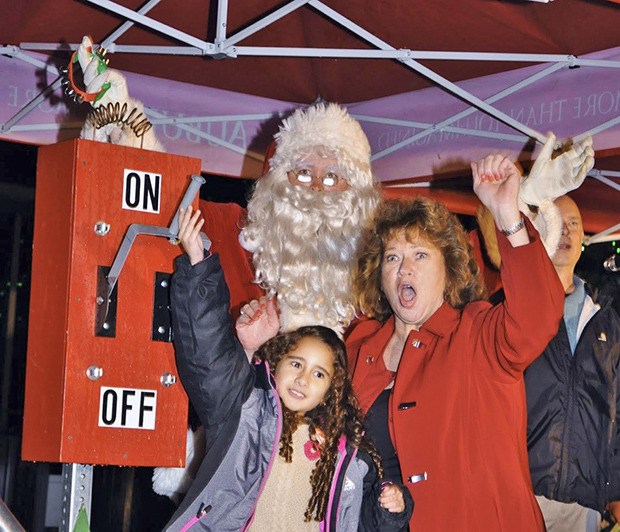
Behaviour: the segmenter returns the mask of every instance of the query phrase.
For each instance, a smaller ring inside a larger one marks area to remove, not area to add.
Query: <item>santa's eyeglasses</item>
[[[290,176],[293,176],[298,183],[305,186],[309,186],[316,181],[320,183],[325,188],[331,188],[347,184],[347,181],[335,172],[329,171],[322,175],[315,175],[312,170],[308,168],[298,168],[288,172]]]

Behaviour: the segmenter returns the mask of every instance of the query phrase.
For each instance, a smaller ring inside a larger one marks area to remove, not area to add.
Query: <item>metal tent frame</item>
[[[266,15],[248,27],[232,35],[227,35],[228,0],[219,0],[217,6],[216,36],[213,42],[204,41],[146,15],[162,0],[150,0],[136,12],[109,0],[85,0],[93,5],[125,18],[124,22],[100,44],[109,53],[177,55],[198,55],[233,59],[241,56],[376,59],[398,61],[414,72],[425,77],[455,97],[468,103],[470,108],[433,124],[381,118],[372,116],[355,116],[360,122],[375,123],[413,127],[421,131],[392,146],[374,154],[373,159],[377,160],[418,140],[435,132],[444,131],[524,143],[530,137],[543,144],[546,136],[499,110],[493,104],[565,67],[587,67],[620,68],[620,61],[581,59],[572,55],[419,51],[396,48],[318,0],[294,0]],[[338,27],[354,34],[374,49],[352,49],[244,46],[241,42],[302,7],[314,9]],[[499,61],[549,64],[543,70],[483,100],[420,63],[421,60],[474,61]],[[54,73],[59,77],[0,127],[1,133],[51,128],[50,124],[19,125],[21,120],[60,87],[62,78],[57,70],[28,52],[56,51],[59,43],[42,43],[28,42],[10,46],[0,46],[0,53]],[[154,125],[172,124],[208,141],[259,160],[264,159],[261,154],[247,152],[241,148],[191,126],[190,123],[242,120],[271,119],[271,115],[193,116],[181,118],[169,118],[151,109],[144,109]],[[77,493],[77,486],[85,479],[90,482],[91,466],[75,466],[64,470],[65,481],[70,487],[68,522],[63,523],[67,528],[74,521],[78,505],[90,503],[90,490],[86,489],[80,498]],[[175,46],[154,46],[124,45],[116,43],[135,23],[182,44]],[[457,127],[452,124],[479,110],[516,130],[515,134],[497,133]],[[586,239],[585,245],[620,238],[620,223]],[[620,185],[611,179],[620,177],[620,172],[592,170],[589,175],[619,192]],[[590,134],[599,133],[620,123],[618,116],[578,135],[574,140],[578,141]],[[64,124],[64,128],[80,128],[81,124]],[[430,186],[427,182],[402,186]],[[69,45],[70,50],[77,50],[79,43]]]
[[[293,0],[261,18],[246,28],[230,36],[226,33],[228,14],[228,0],[219,0],[217,4],[216,34],[213,43],[200,39],[146,15],[162,0],[150,0],[136,12],[109,0],[85,0],[93,5],[118,15],[127,20],[100,44],[111,53],[212,56],[218,58],[235,58],[243,56],[326,58],[347,58],[397,60],[413,71],[423,76],[455,97],[471,104],[468,109],[433,124],[365,116],[355,116],[362,122],[366,122],[413,127],[422,130],[408,138],[373,155],[373,160],[377,160],[435,132],[443,131],[524,143],[530,137],[543,144],[545,135],[497,109],[493,104],[565,67],[587,67],[620,68],[620,61],[582,59],[572,55],[418,51],[396,48],[318,0]],[[239,43],[304,6],[314,9],[340,28],[350,32],[375,49],[353,49],[243,46]],[[493,61],[539,63],[550,63],[545,69],[483,100],[418,62],[429,59],[455,61]],[[261,154],[246,151],[189,125],[193,123],[223,121],[232,119],[241,120],[270,119],[270,115],[200,116],[169,118],[148,108],[147,113],[153,124],[171,124],[211,142],[258,160],[264,159]],[[183,44],[178,46],[121,45],[116,43],[135,23]],[[61,85],[61,76],[0,127],[0,132],[23,131],[46,128],[45,124],[19,126],[19,122]],[[510,134],[475,130],[450,125],[479,110],[507,125],[522,134]],[[58,49],[58,43],[31,43],[0,47],[0,53],[42,68],[51,68],[27,52],[31,51],[53,51]],[[574,137],[576,142],[591,134],[599,133],[620,123],[620,115]],[[618,177],[616,172],[593,171],[590,175],[618,191],[618,184],[604,177]],[[604,232],[589,238],[589,244],[606,237],[616,238],[620,236]],[[70,49],[75,50],[80,44],[70,44]],[[69,124],[64,127],[80,127],[80,124]]]

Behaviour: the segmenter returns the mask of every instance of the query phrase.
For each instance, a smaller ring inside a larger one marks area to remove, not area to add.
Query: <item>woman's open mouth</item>
[[[404,284],[399,285],[398,292],[401,305],[406,306],[410,305],[415,299],[417,294],[413,286],[407,283],[402,283]]]

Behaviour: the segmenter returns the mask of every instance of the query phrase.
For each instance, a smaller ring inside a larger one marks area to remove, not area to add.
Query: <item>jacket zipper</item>
[[[179,532],[185,532],[191,528],[195,524],[201,520],[211,509],[211,505],[206,506],[204,503],[202,503],[195,517],[189,520]]]
[[[599,469],[605,473],[605,478],[601,479],[604,485],[600,486],[604,491],[605,496],[603,500],[596,500],[595,503],[603,507],[608,500],[609,480],[611,477],[611,466],[613,459],[613,445],[612,445],[616,421],[617,412],[616,415],[610,415],[610,421],[607,432],[607,447],[605,455],[607,462],[605,470],[601,466]],[[590,339],[591,337],[596,338],[597,333],[596,329],[593,333],[593,336],[588,337],[587,333],[588,329],[594,327],[593,323],[597,314],[605,311],[609,305],[608,304],[600,305],[593,300],[591,301],[600,308],[593,314],[585,325],[577,342],[575,350],[575,359],[579,350],[579,346],[584,338]],[[608,407],[610,411],[613,406],[615,413],[615,406],[617,403],[617,391],[612,401],[610,401]],[[586,343],[592,345],[591,340]]]
[[[343,463],[347,457],[346,450],[346,437],[342,435],[339,442],[338,449],[339,455],[332,480],[332,483],[330,489],[330,493],[326,510],[324,531],[327,532],[330,530],[332,509],[335,496],[336,489],[340,475]],[[357,453],[357,448],[354,448],[349,464],[354,459]],[[336,510],[338,513],[340,502],[340,498],[339,498]],[[336,515],[336,528],[337,526],[337,513]]]
[[[266,369],[270,386],[274,394],[276,400],[278,425],[277,426],[276,435],[269,463],[266,471],[261,483],[257,497],[248,521],[243,529],[243,532],[247,531],[250,527],[252,523],[257,505],[269,475],[278,450],[280,440],[282,425],[282,409],[280,400],[276,388],[272,385],[270,376],[270,370],[267,362],[264,362]]]
[[[569,454],[570,450],[569,442],[570,434],[569,425],[572,425],[573,412],[575,399],[575,384],[577,369],[577,360],[579,353],[579,346],[587,335],[587,329],[591,327],[594,316],[594,314],[584,327],[578,340],[575,347],[575,352],[571,353],[571,357],[569,373],[569,382],[568,401],[566,411],[566,420],[563,431],[562,440],[562,449],[560,459],[560,473],[555,491],[555,500],[563,500],[565,490],[568,477],[568,473],[570,458]],[[570,344],[565,324],[562,321],[562,328],[565,333],[565,338],[570,352]]]
[[[577,349],[575,349],[575,353],[570,355],[571,357],[569,372],[569,379],[568,402],[566,410],[566,423],[565,421],[562,437],[562,444],[560,460],[559,476],[557,485],[555,491],[555,500],[562,500],[560,494],[562,492],[568,476],[569,460],[569,449],[568,440],[570,436],[569,426],[572,420],[574,401],[575,385],[576,361]],[[565,339],[568,345],[569,352],[570,350],[570,344],[568,338],[568,333],[564,325],[562,325],[565,333]]]

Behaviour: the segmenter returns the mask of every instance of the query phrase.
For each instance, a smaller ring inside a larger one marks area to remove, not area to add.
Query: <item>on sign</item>
[[[127,169],[124,169],[124,180],[122,204],[123,209],[133,210],[145,212],[160,213],[161,187],[161,175]]]

